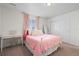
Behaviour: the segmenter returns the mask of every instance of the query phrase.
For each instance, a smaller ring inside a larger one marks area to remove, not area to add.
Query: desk
[[[1,37],[0,41],[1,39],[1,53],[3,49],[3,42],[4,44],[3,40],[8,40],[8,38],[16,38],[21,37],[21,42],[23,46],[23,41],[22,36],[17,35],[15,36],[0,36]]]

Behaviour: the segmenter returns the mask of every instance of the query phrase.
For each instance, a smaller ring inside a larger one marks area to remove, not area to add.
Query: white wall
[[[2,9],[0,5],[0,36],[1,34],[1,26],[2,14],[2,12],[1,14]]]
[[[55,17],[50,19],[51,27],[51,32],[52,34],[61,36],[63,41],[73,44],[79,46],[79,10],[71,12],[58,16]]]
[[[23,29],[23,14],[15,9],[13,8],[7,7],[0,5],[0,35],[1,35],[5,36],[10,35],[10,31],[15,31],[16,33],[14,34],[18,35],[22,35]],[[17,40],[4,40],[5,43],[3,47],[7,47],[12,45],[12,43],[15,44],[17,43],[15,41]],[[18,43],[21,43],[21,40],[18,40]],[[9,42],[9,43],[8,44],[8,42]],[[10,42],[11,42],[11,43],[10,44]]]
[[[2,27],[3,31],[2,29],[2,35],[9,35],[10,33],[10,31],[15,31],[16,33],[16,35],[22,35],[23,23],[23,14],[16,10],[15,9],[3,6],[2,7]]]

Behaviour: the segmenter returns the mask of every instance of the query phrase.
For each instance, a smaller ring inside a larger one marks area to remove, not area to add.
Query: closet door
[[[1,22],[2,18],[2,11],[1,13],[2,9],[0,5],[0,37],[1,35],[1,29],[2,25],[1,27],[2,23],[1,25],[2,20]]]
[[[1,6],[0,8],[0,37],[1,35]],[[0,44],[1,44],[1,40],[0,40]],[[1,39],[1,36],[0,38]],[[1,45],[0,45],[0,46],[1,46]]]
[[[57,35],[61,37],[64,42],[65,40],[67,43],[70,39],[70,19],[69,21],[68,17],[62,16],[61,17],[53,18],[51,24],[51,31],[53,35]]]
[[[71,37],[72,43],[78,46],[79,46],[79,11],[77,12],[75,12],[73,17],[72,15],[71,17]]]

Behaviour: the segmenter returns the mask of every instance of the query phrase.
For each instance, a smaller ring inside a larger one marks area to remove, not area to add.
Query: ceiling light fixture
[[[51,6],[51,3],[44,3],[45,6]]]
[[[47,6],[51,6],[51,3],[47,3]]]

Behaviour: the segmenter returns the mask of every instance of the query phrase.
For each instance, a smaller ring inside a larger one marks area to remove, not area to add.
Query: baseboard
[[[65,41],[62,41],[65,43],[69,45],[69,47],[79,49],[79,46],[74,43],[69,42]]]

